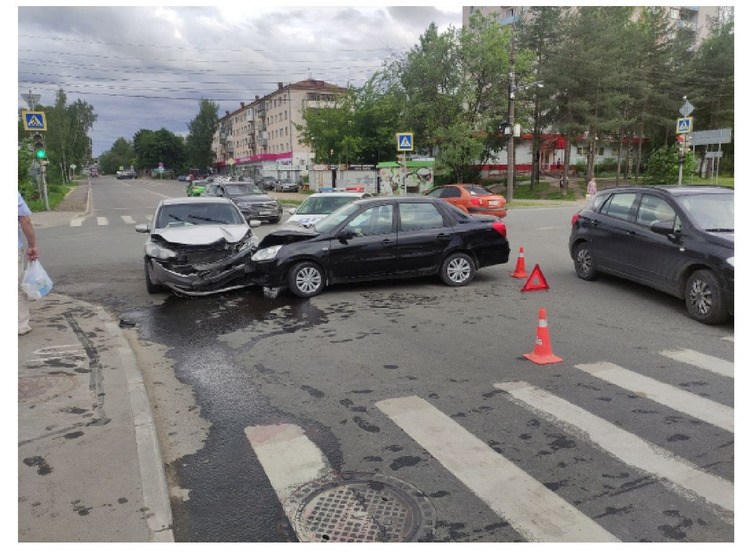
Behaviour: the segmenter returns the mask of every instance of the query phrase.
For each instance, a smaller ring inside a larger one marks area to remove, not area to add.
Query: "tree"
[[[182,169],[186,163],[184,139],[163,128],[157,131],[142,129],[135,134],[132,146],[137,158],[136,166],[141,169],[154,169],[162,162],[165,168],[176,169]]]
[[[212,143],[213,135],[218,126],[219,120],[218,116],[219,106],[215,103],[206,99],[201,99],[199,103],[199,112],[195,117],[188,125],[189,133],[186,142],[186,155],[189,166],[196,169],[205,170],[211,167],[216,155],[212,150]]]
[[[47,180],[52,183],[61,183],[70,179],[73,164],[78,168],[82,168],[88,163],[91,156],[91,141],[88,135],[97,118],[92,106],[81,100],[77,100],[68,106],[66,92],[61,87],[56,94],[55,104],[51,106],[41,106],[35,107],[36,111],[44,112],[47,123],[47,130],[44,134],[49,164],[46,168]],[[19,138],[28,137],[28,132],[24,131],[19,117]]]
[[[135,165],[137,157],[131,142],[121,137],[115,141],[110,150],[101,154],[99,158],[99,165],[103,173],[108,174],[113,174],[121,168],[128,167]]]
[[[535,60],[533,72],[537,81],[543,82],[543,76],[547,54],[553,52],[561,42],[562,36],[560,23],[561,19],[562,7],[531,7],[530,12],[531,17],[520,20],[518,27],[518,43],[521,48],[531,51],[535,54]],[[533,96],[532,174],[531,179],[531,191],[539,179],[539,163],[541,136],[545,124],[543,120],[542,107],[551,103],[554,92],[548,88],[535,88],[531,90]],[[563,184],[566,190],[566,180]],[[567,194],[564,189],[562,195]]]

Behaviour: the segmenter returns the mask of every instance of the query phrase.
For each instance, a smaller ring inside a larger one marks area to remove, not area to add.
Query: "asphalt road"
[[[582,282],[575,276],[566,246],[573,206],[512,209],[506,220],[513,253],[509,264],[479,271],[473,283],[462,289],[448,288],[434,278],[332,287],[311,301],[284,294],[268,299],[257,288],[204,299],[146,295],[142,274],[142,236],[134,232],[134,223],[144,221],[160,198],[180,195],[183,185],[169,181],[115,181],[105,177],[93,181],[94,212],[81,223],[40,231],[46,266],[62,293],[99,303],[138,325],[129,334],[144,372],[158,423],[171,491],[177,541],[274,541],[341,538],[337,528],[350,525],[351,537],[363,540],[397,536],[430,541],[733,541],[732,484],[734,476],[733,397],[733,323],[711,328],[689,319],[681,301],[617,279]],[[563,361],[541,366],[523,357],[536,349],[539,309],[546,309],[552,353]],[[525,280],[511,277],[521,246],[529,273],[537,263],[550,288],[523,292]],[[373,507],[374,499],[392,504],[394,511]],[[407,520],[398,527],[395,512]],[[272,226],[256,228],[261,236]]]

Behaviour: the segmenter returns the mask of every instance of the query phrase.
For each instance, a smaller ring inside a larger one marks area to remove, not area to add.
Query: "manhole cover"
[[[376,474],[344,473],[337,480],[323,484],[314,483],[303,487],[293,496],[300,502],[294,524],[299,541],[314,542],[334,541],[339,542],[398,542],[415,541],[432,532],[435,522],[435,510],[426,497],[412,486],[398,479]]]

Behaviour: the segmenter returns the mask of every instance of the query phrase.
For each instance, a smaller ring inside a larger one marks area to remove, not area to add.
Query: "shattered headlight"
[[[284,245],[275,245],[268,247],[264,248],[258,251],[252,256],[251,260],[255,262],[268,261],[275,259],[279,251]]]
[[[147,255],[153,258],[160,260],[165,260],[176,257],[176,253],[172,250],[168,249],[164,247],[159,244],[152,241],[148,241],[145,246],[145,251]]]

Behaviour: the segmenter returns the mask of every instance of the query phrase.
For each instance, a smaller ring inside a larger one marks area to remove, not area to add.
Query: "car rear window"
[[[465,190],[471,195],[476,196],[488,196],[493,194],[480,186],[473,185],[465,186]]]

